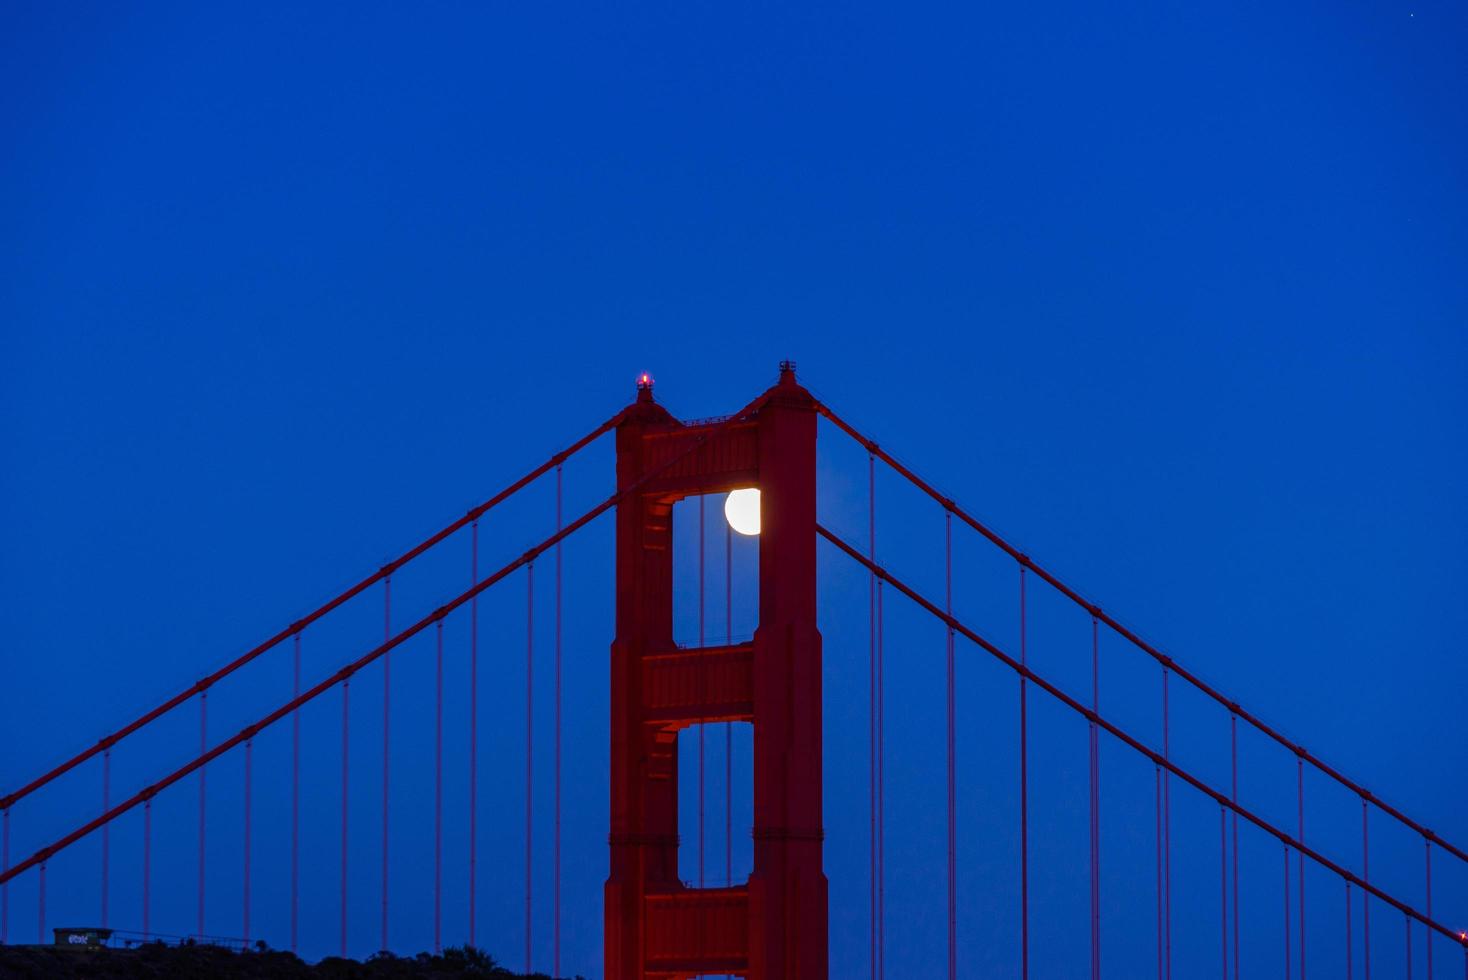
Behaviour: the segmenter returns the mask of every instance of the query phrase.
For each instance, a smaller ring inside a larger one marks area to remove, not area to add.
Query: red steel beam
[[[998,534],[962,509],[956,502],[942,494],[835,413],[830,407],[818,401],[816,410],[871,453],[881,459],[915,486],[940,504],[1063,595],[1089,612],[1115,632],[1255,728],[1351,791],[1422,836],[1467,863],[1468,853],[1452,844],[1378,797],[1261,720],[1184,668],[1064,583]]]
[[[1181,779],[1222,806],[1234,812],[1291,848],[1406,915],[1421,922],[1427,927],[1468,947],[1460,931],[1449,929],[1346,869],[1238,803],[1170,760],[1168,756],[1149,747],[1035,672],[965,625],[823,526],[818,524],[817,532],[880,579],[895,587],[916,604],[983,649],[1021,676],[1171,774]]]

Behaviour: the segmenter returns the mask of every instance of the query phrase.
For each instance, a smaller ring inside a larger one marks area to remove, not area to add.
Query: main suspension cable
[[[1365,893],[1415,919],[1428,928],[1462,943],[1463,935],[1435,921],[1319,852],[1308,847],[1291,835],[1242,805],[1231,801],[1228,796],[1100,715],[957,619],[945,613],[940,607],[825,527],[817,523],[816,531],[843,552],[933,616],[950,625],[957,632],[1006,665],[1023,679],[1035,685],[1073,711],[1094,722],[1103,730],[1154,763],[1157,767],[1182,780],[1188,785],[1239,815],[1257,827],[1339,877],[1355,884]]]
[[[618,425],[629,410],[624,409],[490,498],[351,587],[242,655],[156,707],[8,795],[0,798],[0,810],[8,809],[20,800],[85,761],[115,745],[120,741],[197,694],[201,693],[307,626],[383,579],[472,522]]]
[[[461,594],[250,726],[100,815],[34,853],[30,857],[0,874],[1,886],[173,784],[336,685],[344,685],[343,710],[343,788],[346,784],[346,755],[347,682],[358,671],[514,572],[557,544],[695,452],[709,440],[758,409],[769,397],[764,393],[743,408],[698,434],[685,449],[662,461],[636,481],[616,491],[569,524]],[[343,796],[343,915],[342,944],[345,949],[345,911],[346,879],[345,868],[346,792]]]
[[[819,413],[868,451],[868,455],[880,459],[917,488],[949,510],[965,523],[1064,596],[1094,615],[1109,628],[1206,695],[1355,794],[1370,799],[1380,810],[1463,861],[1468,863],[1468,851],[1454,845],[1427,827],[1371,794],[1368,790],[1282,734],[1186,669],[1051,573],[991,528],[971,515],[952,499],[941,494],[931,485],[840,416],[828,405],[818,402],[816,408]]]

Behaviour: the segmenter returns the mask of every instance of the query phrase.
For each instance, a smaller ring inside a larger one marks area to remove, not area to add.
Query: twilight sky
[[[730,412],[773,381],[780,358],[797,359],[802,381],[934,483],[1200,675],[1450,841],[1468,842],[1463,637],[1468,635],[1468,275],[1468,15],[1460,3],[940,5],[718,4],[238,7],[10,4],[0,16],[0,638],[0,794],[72,754],[243,651],[481,501],[630,401],[637,372],[653,372],[659,399],[685,418]],[[945,968],[941,629],[894,596],[888,603],[887,963],[893,977],[935,977]],[[602,519],[565,547],[566,787],[563,972],[599,976],[606,823],[606,655],[611,636],[610,522]],[[960,973],[1017,974],[1016,682],[977,649],[960,645]],[[833,977],[867,975],[867,579],[822,545]],[[516,967],[523,958],[524,573],[481,604],[479,944]],[[1032,702],[1032,977],[1077,977],[1087,963],[1085,727],[1038,694]],[[393,948],[409,953],[431,945],[432,654],[427,635],[393,659]],[[1103,965],[1117,977],[1155,969],[1152,767],[1111,742],[1103,743]],[[336,950],[341,697],[333,692],[303,713],[302,947],[312,959]],[[377,666],[352,685],[350,952],[378,949],[382,679]],[[1218,968],[1217,808],[1174,786],[1174,969],[1183,977]],[[289,727],[262,734],[255,748],[252,934],[286,947]],[[447,623],[445,942],[465,941],[467,624]],[[152,928],[179,934],[195,928],[197,779],[155,802]],[[209,769],[206,931],[240,935],[242,766],[234,755]],[[550,966],[550,608],[545,564],[537,566],[535,964]],[[943,524],[935,506],[879,476],[879,549],[895,571],[937,591]],[[1245,975],[1283,968],[1279,847],[1254,832],[1243,840]],[[957,610],[1008,649],[1017,633],[1013,568],[965,536],[956,563]],[[97,811],[101,773],[95,763],[13,809],[12,861]],[[210,699],[210,740],[233,733],[290,694],[289,649],[281,648]],[[865,544],[865,454],[822,429],[821,519]],[[1102,641],[1102,707],[1149,739],[1159,730],[1157,670]],[[1031,657],[1073,690],[1088,689],[1089,624],[1037,597]],[[193,706],[114,757],[114,799],[191,756],[199,735]],[[100,841],[91,837],[51,863],[48,923],[98,920]],[[407,624],[465,586],[469,546],[461,537],[394,584],[394,623]],[[318,680],[381,637],[380,592],[305,642],[303,675]],[[1210,778],[1226,778],[1227,716],[1176,692],[1173,749]],[[482,571],[519,554],[553,527],[551,486],[484,525]],[[1307,828],[1339,860],[1359,866],[1359,805],[1319,780],[1307,783]],[[1290,756],[1246,740],[1242,792],[1292,830],[1296,779]],[[1315,969],[1344,972],[1343,886],[1312,868],[1306,926]],[[141,813],[113,830],[109,919],[140,929]],[[1372,842],[1372,878],[1421,903],[1421,843],[1385,832]],[[610,492],[610,447],[603,442],[565,470],[568,518]],[[1468,927],[1468,868],[1436,858],[1433,908],[1447,924]],[[708,502],[710,620],[723,630],[722,501]],[[1373,910],[1372,961],[1390,976],[1404,957],[1401,916]],[[722,730],[710,742],[710,855],[723,875]],[[734,632],[752,629],[752,543],[735,550]],[[10,886],[10,941],[35,936],[35,874]],[[680,583],[695,582],[696,501],[678,510]],[[696,613],[682,605],[679,630],[696,639]]]

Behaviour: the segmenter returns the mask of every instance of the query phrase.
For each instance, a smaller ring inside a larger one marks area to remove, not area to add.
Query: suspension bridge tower
[[[777,384],[739,418],[685,426],[653,400],[650,380],[639,386],[637,401],[616,431],[618,490],[647,481],[618,503],[616,522],[616,637],[611,649],[610,875],[605,886],[605,975],[608,980],[643,980],[729,973],[757,980],[825,980],[828,970],[827,882],[823,870],[821,638],[816,627],[815,399],[795,381],[794,365],[785,363]],[[760,488],[759,624],[752,642],[680,649],[673,641],[672,505],[681,498],[747,487]],[[743,720],[753,724],[753,869],[747,883],[715,888],[693,888],[678,880],[678,732],[693,724]]]

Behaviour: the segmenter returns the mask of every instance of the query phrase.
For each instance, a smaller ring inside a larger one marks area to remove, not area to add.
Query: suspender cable
[[[1163,912],[1163,839],[1162,814],[1162,782],[1161,765],[1156,764],[1154,776],[1154,792],[1156,823],[1156,885],[1157,907],[1156,911],[1157,961],[1158,980],[1164,980],[1164,935]]]
[[[441,931],[442,891],[442,828],[443,778],[442,762],[443,740],[443,622],[441,618],[436,625],[436,688],[435,737],[434,882],[434,951],[436,956],[442,952]]]
[[[562,544],[558,541],[554,547],[555,567],[555,628],[554,673],[555,677],[554,726],[554,801],[553,864],[553,976],[560,976],[561,894],[561,826],[562,698]],[[563,518],[562,504],[563,500],[562,466],[556,466],[556,532],[561,531]]]
[[[244,748],[244,774],[242,872],[242,937],[248,945],[250,934],[251,837],[252,769],[252,740],[246,740]]]
[[[1232,884],[1232,901],[1234,980],[1239,980],[1240,974],[1239,878],[1238,837],[1238,814],[1234,810],[1231,814]],[[1231,800],[1237,806],[1238,798],[1237,713],[1230,713],[1231,791]]]
[[[469,945],[475,945],[477,862],[477,695],[478,691],[477,672],[478,663],[477,648],[478,624],[476,594],[470,601],[470,672],[469,745],[469,783],[468,928]],[[479,523],[476,519],[471,527],[471,587],[479,582],[477,567]]]
[[[45,945],[45,879],[46,865],[44,861],[40,866],[38,880],[38,945]]]
[[[207,766],[201,766],[199,770],[198,792],[198,826],[197,839],[198,843],[197,878],[197,934],[206,935],[205,922],[206,858],[206,786]],[[201,755],[207,751],[207,707],[208,691],[200,693],[199,750]]]
[[[877,586],[877,811],[878,835],[877,839],[878,931],[878,966],[880,979],[885,977],[885,763],[884,650],[884,610],[883,603],[884,589],[883,582],[879,579]]]
[[[1352,912],[1351,903],[1351,884],[1348,879],[1345,883],[1345,894],[1346,898],[1345,909],[1346,964],[1346,980],[1352,980],[1353,966]]]
[[[953,630],[950,626],[946,630],[946,753],[948,897],[948,980],[956,980],[957,970],[956,937],[956,836],[955,723],[956,719],[955,682],[955,647]],[[945,508],[945,605],[948,615],[952,614],[952,516]]]
[[[1284,885],[1283,889],[1284,901],[1284,961],[1285,967],[1284,974],[1285,980],[1289,980],[1292,966],[1291,945],[1291,928],[1290,919],[1291,915],[1290,890],[1290,869],[1289,865],[1290,849],[1287,843],[1284,847]]]
[[[348,836],[349,712],[349,702],[350,678],[342,683],[342,745],[341,792],[340,861],[340,954],[344,959],[347,955],[348,897]]]
[[[1426,894],[1426,913],[1428,918],[1432,918],[1432,859],[1431,840],[1425,840]],[[1426,968],[1428,980],[1432,980],[1432,970],[1433,958],[1432,954],[1433,938],[1432,933],[1429,929],[1426,933]]]
[[[732,723],[725,721],[725,777],[726,785],[725,800],[726,818],[725,823],[726,885],[732,886]],[[725,551],[726,645],[732,645],[732,527],[725,521]]]
[[[726,721],[724,725],[725,743],[725,863],[725,886],[732,886],[732,723]],[[725,581],[726,645],[732,646],[732,544],[733,534],[731,525],[725,521]],[[730,980],[732,975],[725,974],[726,980]]]
[[[532,974],[532,870],[533,838],[532,816],[533,812],[533,692],[534,608],[534,561],[527,563],[526,690],[526,719],[525,742],[526,759],[525,778],[525,876],[524,880],[525,932],[525,973]]]
[[[1019,688],[1020,792],[1021,880],[1021,949],[1022,980],[1028,980],[1029,950],[1028,889],[1028,859],[1027,728],[1027,689],[1026,678],[1021,674]],[[1027,665],[1026,599],[1026,567],[1021,563],[1019,580],[1020,644],[1020,665]]]
[[[1100,980],[1100,929],[1099,925],[1100,895],[1099,851],[1100,845],[1099,814],[1099,740],[1097,727],[1094,722],[1089,722],[1090,781],[1090,812],[1091,904],[1091,963],[1093,980]],[[1092,710],[1099,713],[1099,627],[1097,618],[1093,615],[1092,698]]]
[[[870,955],[872,980],[879,980],[878,929],[878,888],[877,755],[877,653],[876,575],[874,571],[869,574],[869,768],[870,844],[869,874],[870,892]],[[869,453],[869,556],[875,563],[875,522],[874,457]]]
[[[1301,854],[1298,870],[1298,882],[1300,979],[1305,980],[1306,974],[1306,933],[1305,910],[1305,860]],[[1303,757],[1297,757],[1297,793],[1298,815],[1298,837],[1301,843],[1305,844],[1304,821],[1303,777]]]
[[[1220,806],[1220,886],[1221,957],[1222,967],[1221,976],[1226,980],[1229,974],[1228,959],[1228,926],[1227,903],[1228,894],[1227,841],[1227,818],[1226,808]]]
[[[108,921],[108,906],[110,851],[110,825],[104,825],[102,837],[101,898],[101,926],[106,929]],[[110,807],[110,761],[111,753],[109,748],[103,755],[103,810],[104,814]]]
[[[1366,980],[1370,980],[1371,972],[1369,902],[1371,896],[1363,891],[1363,953],[1364,975]],[[1369,847],[1368,824],[1368,802],[1363,796],[1362,801],[1363,880],[1369,883]]]
[[[292,712],[292,761],[290,891],[290,940],[292,953],[297,952],[298,936],[299,851],[300,753],[300,718],[298,709]],[[294,638],[293,679],[293,699],[300,694],[301,635],[298,631]]]
[[[389,838],[390,786],[389,778],[390,766],[390,652],[383,656],[383,703],[382,814],[381,871],[380,949],[389,950],[388,937]],[[384,576],[384,641],[391,638],[391,575]]]
[[[700,719],[698,731],[698,886],[702,889],[705,885],[705,774],[706,750],[705,727]],[[700,649],[705,645],[705,532],[706,495],[698,495],[699,517],[698,532],[699,536],[698,553],[698,640]],[[705,669],[699,669],[699,689],[700,712],[705,699]]]
[[[878,980],[884,976],[885,951],[884,894],[884,864],[883,663],[882,583],[872,574],[869,591],[871,636],[870,653],[870,721],[872,832],[872,976]],[[869,555],[875,562],[875,499],[874,456],[869,452]]]
[[[1170,837],[1170,783],[1171,771],[1162,774],[1163,804],[1164,862],[1164,904],[1166,979],[1171,980],[1171,860]],[[1163,673],[1163,718],[1164,758],[1170,759],[1170,741],[1169,682],[1170,671],[1164,668]]]
[[[151,798],[144,801],[144,835],[142,881],[142,932],[145,940],[149,937],[150,933],[151,837]]]

